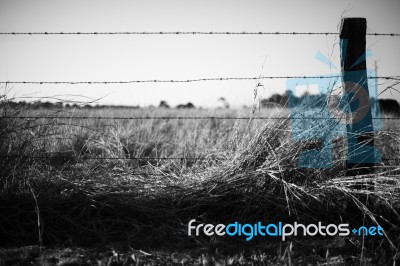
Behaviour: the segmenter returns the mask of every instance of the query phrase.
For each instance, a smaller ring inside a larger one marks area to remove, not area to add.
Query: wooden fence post
[[[348,145],[346,167],[346,175],[353,175],[368,174],[372,173],[376,162],[374,144],[374,133],[372,119],[369,92],[368,91],[368,80],[366,66],[366,56],[365,52],[366,44],[366,31],[367,23],[365,18],[343,18],[340,36],[341,60],[342,77],[344,90],[344,94],[348,101],[350,114],[347,123],[347,139]]]

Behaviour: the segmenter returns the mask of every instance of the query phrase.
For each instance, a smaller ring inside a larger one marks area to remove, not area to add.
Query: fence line
[[[294,35],[302,35],[306,36],[313,35],[340,35],[336,32],[248,32],[212,31],[208,32],[204,31],[153,31],[149,32],[141,31],[126,31],[124,32],[0,32],[0,35],[43,35],[47,36],[52,35],[177,35],[274,35],[283,35],[287,36]],[[113,81],[0,81],[0,84],[30,84],[43,85],[48,84],[57,85],[65,84],[69,85],[82,84],[120,84],[143,83],[185,83],[207,81],[249,80],[278,79],[289,79],[293,78],[304,79],[312,79],[317,78],[321,79],[332,78],[342,78],[342,74],[335,76],[269,76],[247,77],[204,78],[177,80],[163,80],[159,79],[147,80]],[[180,120],[185,119],[219,119],[244,120],[259,119],[282,120],[290,119],[288,117],[227,117],[205,116],[207,117],[191,116],[183,117],[177,116],[173,117],[165,116],[159,117],[155,116],[137,117],[97,117],[83,116],[79,117],[75,116],[7,116],[0,118],[31,119],[103,119],[126,120],[167,119],[176,119]],[[152,161],[178,160],[191,161],[204,161],[227,160],[209,157],[88,157],[82,156],[72,157],[68,155],[58,155],[52,156],[0,155],[0,158],[37,159],[71,159],[94,160],[121,160]],[[368,79],[379,79],[400,81],[400,76],[380,76],[376,77],[368,77]],[[380,36],[399,37],[400,33],[367,33],[368,36]],[[291,119],[328,119],[324,117],[290,117]],[[383,158],[382,161],[400,161],[400,158]],[[388,117],[386,118],[373,118],[376,119],[400,120],[400,117]],[[143,173],[133,173],[137,175]]]
[[[160,160],[158,161],[165,160],[183,160],[194,161],[199,160],[197,161],[217,160],[217,158],[197,157],[88,157],[82,156],[84,157],[76,157],[76,159],[93,160],[136,160],[141,161]],[[75,158],[70,155],[66,155],[44,156],[40,156],[8,155],[0,155],[0,158],[16,158],[37,159],[71,159]]]
[[[127,31],[123,32],[0,32],[0,35],[326,35],[324,36],[333,35],[340,35],[336,32],[266,32],[258,31],[260,32],[232,31],[147,31]],[[365,35],[372,36],[384,36],[399,37],[400,33],[368,33]]]
[[[322,79],[341,78],[341,75],[335,75],[331,76],[270,76],[248,77],[237,77],[203,78],[180,80],[162,80],[158,79],[144,80],[116,81],[0,81],[0,83],[6,84],[32,84],[41,85],[48,84],[57,85],[64,84],[73,85],[86,84],[90,85],[95,84],[120,84],[143,83],[186,83],[208,81],[217,81],[240,80],[251,80],[274,79],[290,79],[294,78],[301,79]],[[376,79],[393,80],[400,81],[400,75],[394,76],[379,76],[374,77],[372,76],[366,78],[370,79]]]
[[[337,118],[329,117],[268,117],[264,116],[246,117],[234,117],[230,116],[226,117],[218,116],[155,116],[133,117],[113,117],[97,116],[93,117],[87,116],[3,116],[5,117],[0,117],[0,119],[68,119],[91,120],[150,120],[154,119],[171,120],[211,120],[215,119],[224,120],[251,120],[255,119],[260,120],[284,120],[288,119],[303,120],[337,120]],[[371,119],[380,120],[400,120],[400,117],[388,117],[376,118],[376,117]]]
[[[131,160],[144,161],[148,161],[155,160],[153,161],[172,160],[176,160],[197,161],[203,161],[222,160],[218,158],[202,157],[84,157],[86,156],[80,157],[73,157],[70,155],[65,155],[45,156],[41,156],[7,155],[0,155],[0,158],[15,158],[24,159],[22,158],[29,159],[72,159],[95,160]],[[381,161],[400,161],[400,158],[382,158]],[[226,161],[227,159],[223,159]]]

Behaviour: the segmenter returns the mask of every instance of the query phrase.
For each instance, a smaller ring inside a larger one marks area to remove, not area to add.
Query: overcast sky
[[[222,77],[247,77],[260,76],[320,75],[338,72],[314,58],[317,52],[327,55],[340,69],[338,36],[301,36],[197,35],[161,36],[157,35],[55,36],[20,36],[0,35],[0,81],[119,81],[157,79],[188,79]],[[23,0],[0,0],[0,32],[16,32],[131,31],[200,31],[337,32],[341,17],[366,17],[369,33],[400,33],[400,0],[374,1],[370,0],[310,1],[238,1],[234,0],[130,1],[109,1],[99,0],[89,1]],[[18,96],[43,96],[79,94],[94,98],[104,97],[99,103],[127,105],[157,105],[162,99],[173,105],[192,101],[196,106],[211,107],[216,106],[218,97],[225,97],[232,106],[252,105],[254,95],[253,90],[259,81],[214,81],[206,82],[174,84],[78,85],[13,85],[12,92]],[[377,61],[379,76],[400,75],[400,37],[381,37],[367,36],[367,45],[374,55],[367,59],[367,67],[372,68]],[[257,97],[268,97],[273,93],[285,92],[286,80],[262,80]],[[379,91],[387,87],[387,83],[380,86]],[[384,98],[393,97],[389,94],[383,94]]]

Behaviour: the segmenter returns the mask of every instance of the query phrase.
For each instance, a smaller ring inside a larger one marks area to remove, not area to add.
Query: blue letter
[[[270,236],[277,236],[279,235],[278,231],[279,231],[276,225],[274,224],[268,224],[268,226],[266,228],[266,233]],[[274,233],[270,232],[270,227],[273,227],[274,229]]]
[[[237,227],[238,223],[236,221],[234,224],[230,224],[226,226],[226,233],[231,236],[233,236],[237,234],[237,229],[238,231]],[[233,227],[235,228],[235,231],[234,232],[230,232],[229,229],[230,228]]]

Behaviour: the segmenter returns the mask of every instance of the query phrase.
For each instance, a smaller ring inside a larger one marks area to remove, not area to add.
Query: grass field
[[[284,109],[262,109],[251,114],[250,110],[111,109],[14,110],[3,105],[0,134],[1,175],[0,192],[0,241],[3,248],[0,252],[3,265],[33,262],[40,265],[99,265],[291,265],[380,265],[391,264],[397,259],[400,246],[399,224],[400,194],[400,162],[391,159],[400,158],[400,137],[396,120],[383,120],[383,130],[376,133],[375,144],[387,160],[379,162],[371,175],[347,176],[344,168],[346,157],[345,141],[342,136],[333,141],[333,167],[326,169],[303,169],[298,167],[298,155],[310,144],[293,141],[288,111]],[[285,240],[257,237],[248,242],[242,237],[187,236],[187,224],[191,219],[214,224],[238,221],[243,223],[266,222],[337,223],[348,223],[352,226],[381,225],[386,236],[366,237],[355,236],[341,237],[295,237]],[[164,119],[168,116],[271,117],[286,119]],[[164,117],[139,120],[131,119],[66,119],[59,116]],[[332,130],[315,123],[304,129],[309,134],[323,130]],[[8,116],[37,116],[54,116],[54,118],[36,119],[4,118]],[[373,184],[374,190],[367,186]]]

